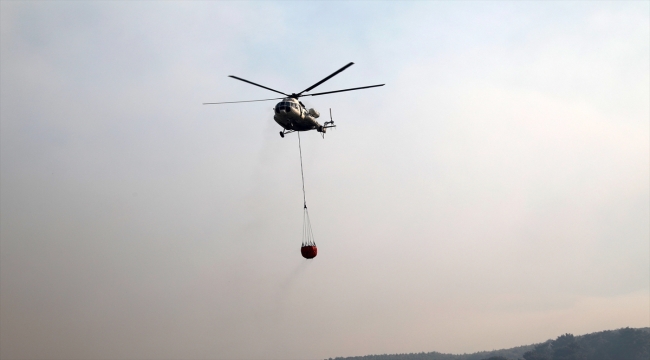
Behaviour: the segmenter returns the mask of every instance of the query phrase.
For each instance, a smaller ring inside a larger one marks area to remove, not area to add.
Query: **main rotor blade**
[[[381,84],[377,85],[367,86],[362,87],[352,88],[325,92],[311,94],[305,95],[302,96],[317,96],[327,94],[342,92],[357,90],[371,88],[384,86],[386,84]]]
[[[343,71],[354,64],[355,63],[351,62],[346,65],[340,69],[325,78],[308,88],[297,94],[299,96],[305,92],[307,92],[315,88],[331,78]]]
[[[204,103],[203,104],[203,105],[214,104],[220,104],[239,103],[256,102],[265,101],[276,100],[285,99],[283,98],[274,98],[270,99],[253,100],[243,101],[236,101],[222,102]]]
[[[278,93],[282,94],[286,96],[290,96],[289,95],[279,91],[264,86],[235,76],[231,75],[229,75],[229,77],[245,82],[262,88]]]

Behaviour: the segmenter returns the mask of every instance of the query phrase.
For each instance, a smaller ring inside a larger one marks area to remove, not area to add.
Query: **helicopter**
[[[294,132],[308,131],[313,130],[322,133],[323,137],[327,129],[335,127],[330,108],[330,121],[326,121],[321,125],[316,119],[320,118],[320,113],[313,108],[307,109],[303,103],[298,99],[301,97],[314,96],[365,89],[383,86],[386,84],[381,84],[330,91],[307,94],[306,93],[312,90],[343,71],[355,63],[351,62],[338,70],[306,89],[298,93],[288,94],[253,82],[230,74],[228,77],[284,95],[286,97],[256,100],[236,101],[203,103],[203,105],[208,105],[238,103],[281,100],[274,108],[274,120],[284,129],[279,133],[282,138],[287,134]]]

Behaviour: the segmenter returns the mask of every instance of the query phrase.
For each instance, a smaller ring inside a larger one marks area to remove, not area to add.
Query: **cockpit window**
[[[275,107],[276,112],[283,111],[281,110],[289,111],[292,107],[297,109],[297,105],[295,103],[289,102],[281,102],[277,104],[276,109]]]

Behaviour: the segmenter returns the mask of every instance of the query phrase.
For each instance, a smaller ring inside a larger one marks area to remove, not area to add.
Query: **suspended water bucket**
[[[304,206],[303,223],[303,229],[301,249],[301,253],[304,258],[309,259],[313,259],[317,254],[317,247],[313,237],[313,233],[311,227],[308,211],[306,205]]]
[[[317,247],[314,245],[306,245],[301,247],[301,253],[304,258],[309,259],[313,259],[317,254]]]

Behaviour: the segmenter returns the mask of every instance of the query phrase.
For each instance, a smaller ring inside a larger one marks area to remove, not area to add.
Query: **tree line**
[[[580,336],[575,336],[571,334],[566,334],[539,344],[520,346],[515,348],[456,355],[435,352],[421,353],[372,355],[353,357],[338,357],[330,360],[650,360],[650,328],[635,329],[630,327],[622,329],[598,332]]]
[[[594,333],[576,337],[571,334],[562,335],[557,338],[535,346],[534,349],[523,354],[523,359],[528,360],[619,360],[650,360],[650,332],[645,329],[637,329],[625,328],[619,330]]]

